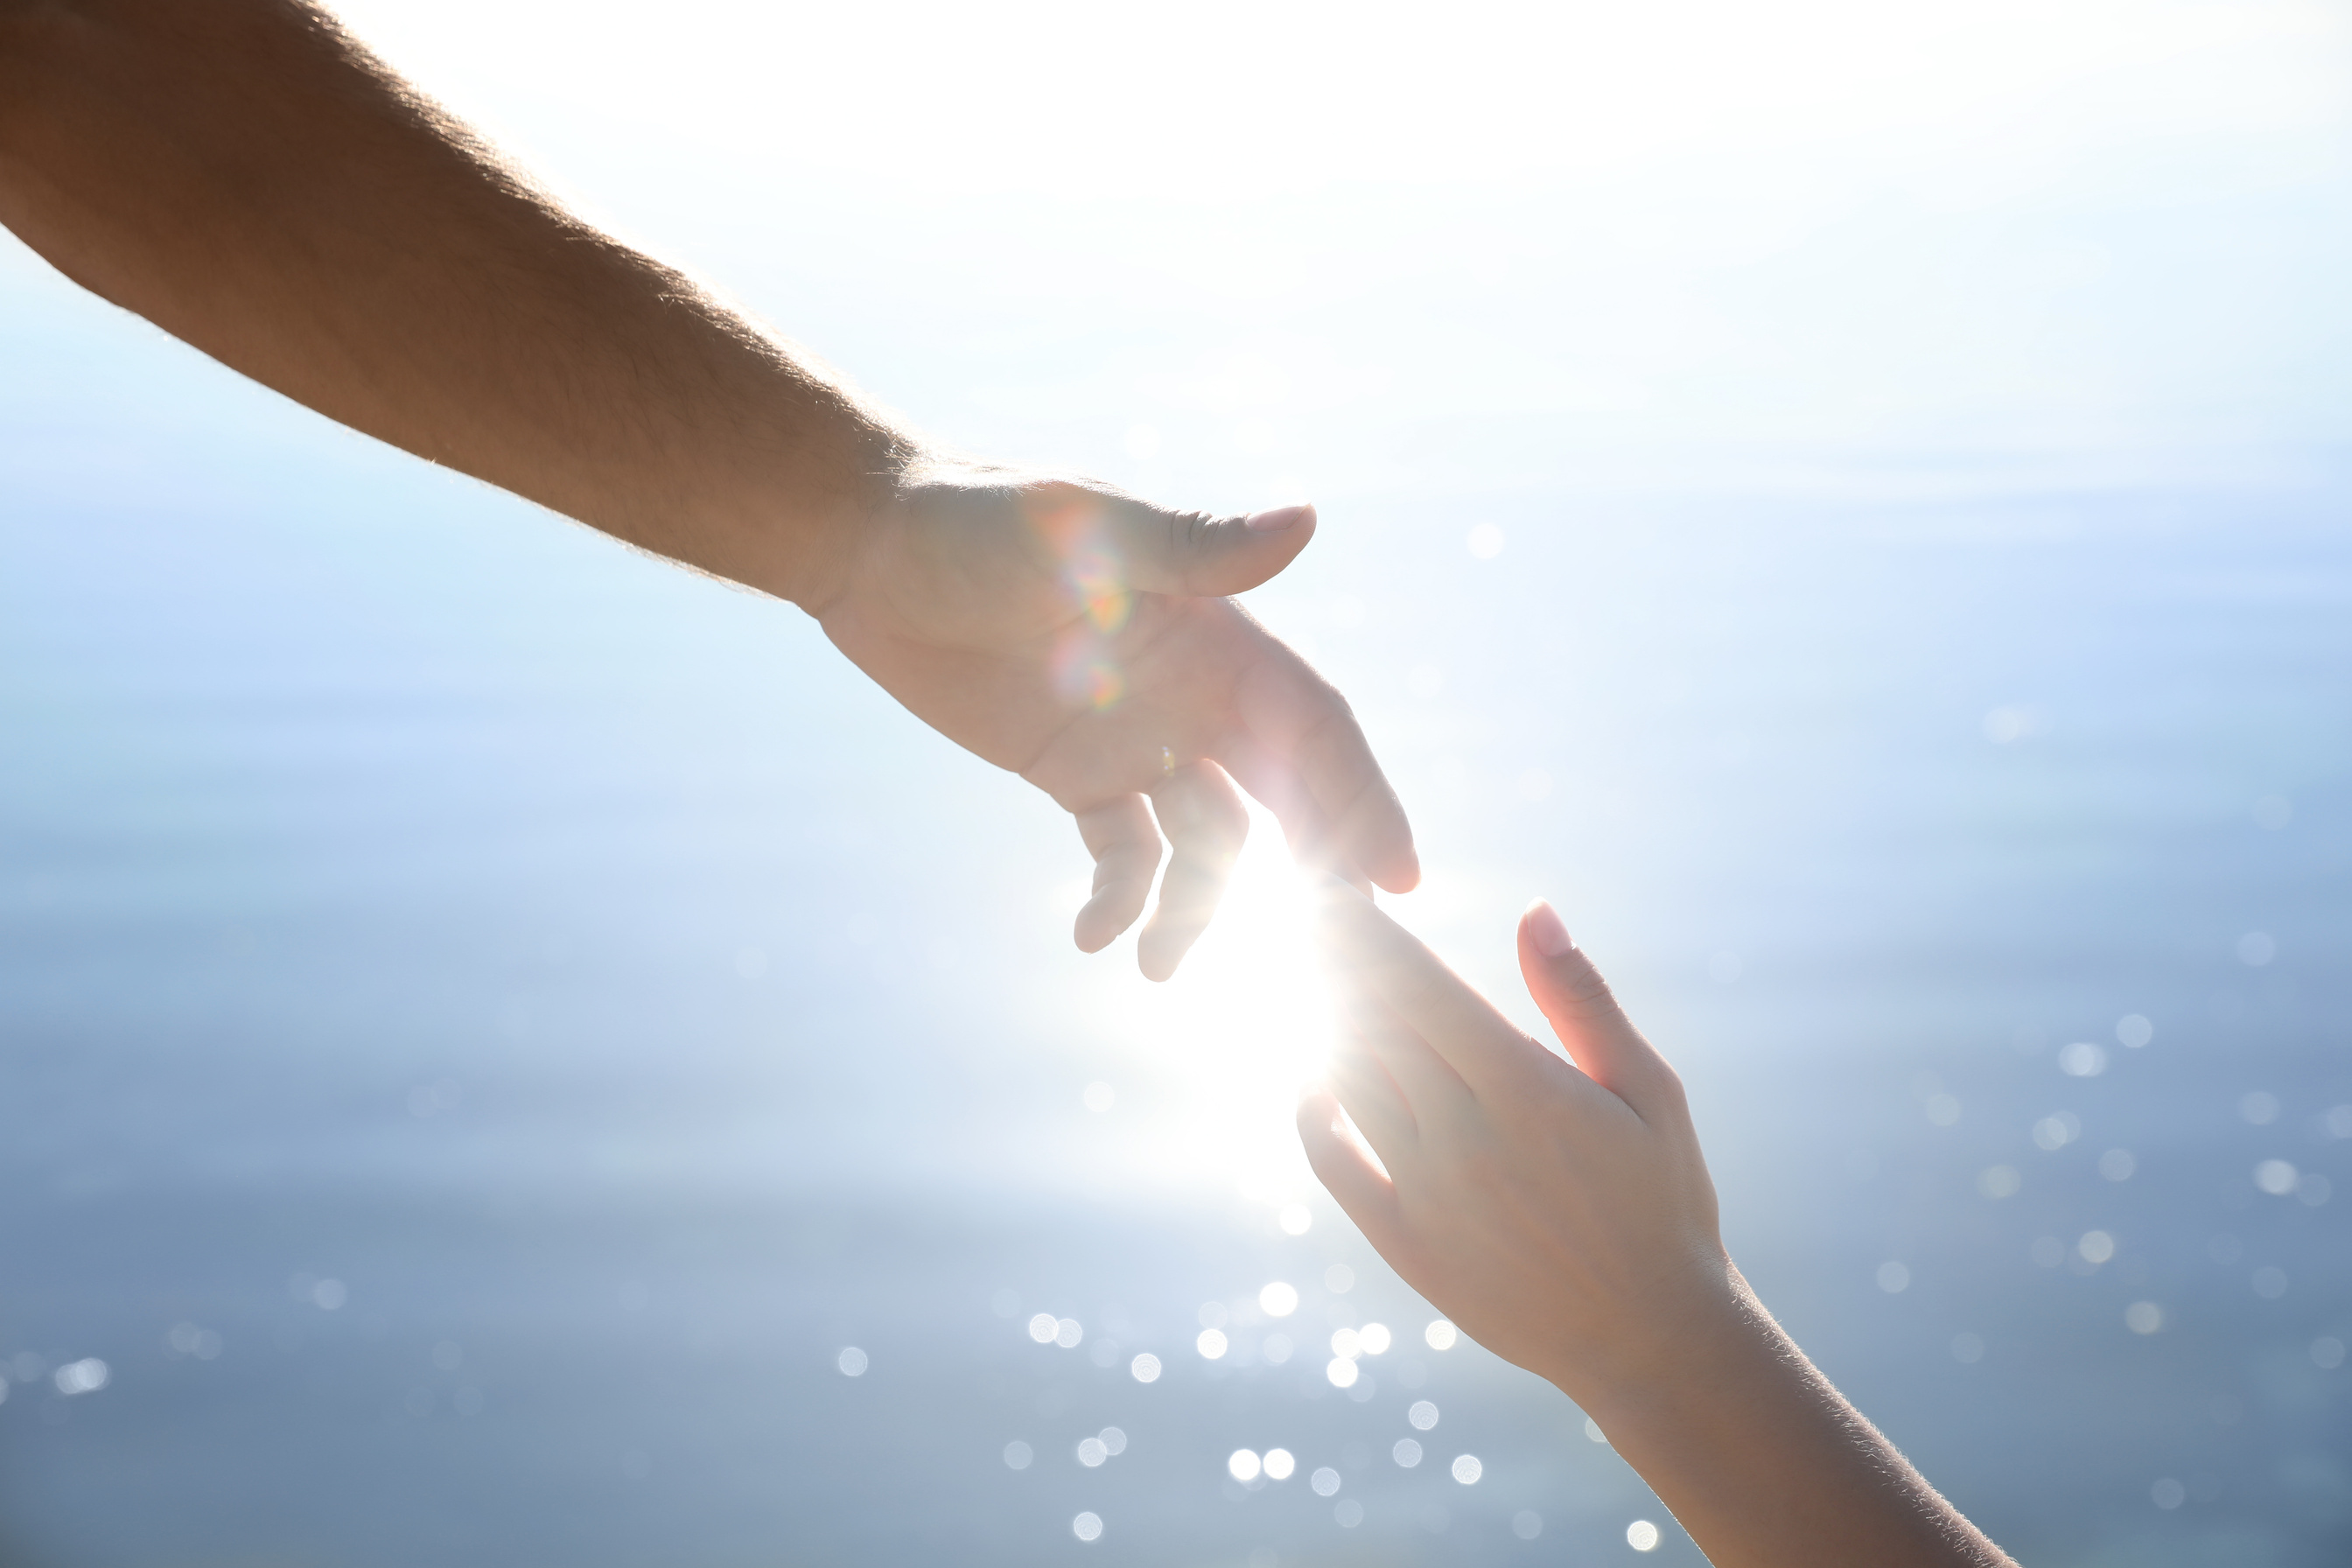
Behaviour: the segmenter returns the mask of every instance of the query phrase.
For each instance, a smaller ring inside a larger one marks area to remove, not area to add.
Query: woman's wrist
[[[1654,1292],[1611,1334],[1564,1331],[1546,1364],[1534,1369],[1608,1428],[1605,1412],[1622,1417],[1706,1384],[1727,1364],[1755,1352],[1756,1326],[1747,1308],[1745,1285],[1726,1262],[1720,1272],[1704,1271],[1677,1289]]]
[[[1669,1336],[1673,1349],[1646,1358],[1638,1375],[1587,1381],[1579,1403],[1719,1568],[1776,1568],[1802,1562],[1811,1568],[1878,1568],[1892,1563],[1927,1568],[2013,1568],[2009,1560],[1929,1487],[1891,1445],[1822,1376],[1727,1263],[1725,1295],[1717,1309],[1685,1315]]]

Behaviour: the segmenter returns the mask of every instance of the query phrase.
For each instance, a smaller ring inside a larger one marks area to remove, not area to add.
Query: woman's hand
[[[1166,835],[1173,853],[1138,960],[1150,979],[1167,979],[1212,916],[1248,826],[1236,783],[1273,810],[1302,861],[1398,891],[1412,887],[1419,874],[1407,821],[1343,698],[1227,596],[1264,583],[1293,560],[1315,531],[1313,508],[1297,505],[1244,519],[1169,512],[1099,486],[958,469],[907,484],[846,553],[835,586],[805,604],[838,647],[915,714],[982,758],[1020,773],[1073,813],[1096,865],[1093,896],[1076,919],[1076,941],[1087,952],[1105,947],[1143,912]]]
[[[1301,1103],[1299,1131],[1317,1174],[1398,1274],[1484,1346],[1553,1382],[1586,1409],[1719,1568],[1998,1568],[2011,1561],[1955,1510],[1806,1360],[1749,1290],[1720,1243],[1716,1198],[1676,1074],[1632,1025],[1551,908],[1538,900],[1520,920],[1517,953],[1531,993],[1567,1050],[1566,1061],[1519,1031],[1423,946],[1350,888],[1329,883],[1322,916],[1348,1025],[1327,1088]],[[1344,1108],[1370,1154],[1339,1121]]]
[[[1418,942],[1351,889],[1333,887],[1323,903],[1347,1025],[1327,1090],[1302,1105],[1299,1126],[1315,1172],[1399,1274],[1483,1345],[1595,1405],[1617,1384],[1638,1385],[1675,1362],[1688,1338],[1727,1315],[1735,1289],[1719,1236],[1716,1198],[1676,1073],[1633,1027],[1549,904],[1536,903],[1520,921],[1519,959],[1531,993],[1568,1050],[1570,1061],[1527,1037]],[[1343,1108],[1387,1174],[1333,1124]]]

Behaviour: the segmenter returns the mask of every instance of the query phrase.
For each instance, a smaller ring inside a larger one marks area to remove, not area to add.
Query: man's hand
[[[989,760],[1022,773],[1075,814],[1097,866],[1095,897],[1077,923],[1080,946],[1099,949],[1141,912],[1166,831],[1176,851],[1140,954],[1145,973],[1165,978],[1209,918],[1244,827],[1234,779],[1273,806],[1301,851],[1318,863],[1400,889],[1417,877],[1405,822],[1339,697],[1223,596],[1265,582],[1313,531],[1304,508],[1231,522],[1164,512],[1098,488],[941,467],[925,447],[806,353],[678,272],[597,231],[372,55],[313,0],[0,0],[0,221],[72,279],[320,413],[645,548],[808,607],[843,650],[928,722]]]
[[[1226,596],[1259,584],[1289,563],[1313,535],[1314,510],[1297,505],[1238,520],[1166,512],[1102,488],[984,473],[934,473],[887,506],[845,560],[839,585],[809,605],[836,646],[916,714],[984,759],[1019,773],[1074,814],[1096,867],[1093,896],[1076,920],[1076,941],[1087,952],[1107,945],[1142,913],[1166,834],[1172,854],[1157,909],[1138,946],[1142,971],[1166,980],[1212,917],[1248,826],[1235,781],[1274,810],[1301,861],[1401,892],[1419,873],[1406,819],[1343,699]]]

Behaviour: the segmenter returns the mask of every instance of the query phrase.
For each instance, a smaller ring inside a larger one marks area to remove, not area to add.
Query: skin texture
[[[1027,778],[1076,816],[1097,875],[1075,935],[1095,952],[1144,910],[1166,834],[1174,858],[1138,954],[1147,974],[1164,979],[1208,921],[1246,829],[1237,783],[1272,807],[1299,852],[1349,878],[1401,891],[1419,878],[1409,826],[1343,699],[1230,599],[1283,570],[1314,534],[1311,507],[1231,519],[1166,510],[1085,480],[976,462],[939,448],[856,394],[838,374],[687,275],[598,231],[367,52],[325,11],[290,0],[0,0],[0,222],[70,279],[327,417],[525,497],[652,552],[800,605],[842,651],[908,709],[982,758]]]
[[[1565,1048],[1565,1058],[1518,1030],[1425,948],[1352,889],[1329,882],[1321,918],[1348,1024],[1328,1085],[1301,1102],[1299,1131],[1317,1174],[1397,1273],[1482,1345],[1552,1382],[1591,1415],[1719,1568],[2013,1568],[2012,1562],[1953,1509],[1803,1356],[1748,1288],[1720,1241],[1716,1198],[1678,1076],[1631,1023],[1550,907],[1538,901],[1521,920],[1518,958],[1531,994]]]

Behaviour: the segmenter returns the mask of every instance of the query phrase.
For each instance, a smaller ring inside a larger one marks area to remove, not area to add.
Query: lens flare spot
[[[1101,639],[1088,626],[1079,626],[1065,633],[1057,644],[1049,664],[1056,693],[1066,704],[1102,710],[1116,705],[1125,694],[1124,677]]]
[[[91,1393],[105,1388],[110,1380],[110,1369],[106,1362],[94,1356],[58,1366],[52,1375],[55,1385],[59,1394],[70,1396]]]
[[[1088,624],[1098,633],[1107,636],[1118,632],[1129,619],[1132,602],[1115,558],[1099,548],[1088,548],[1078,551],[1070,561],[1066,574],[1070,588],[1083,608]]]

